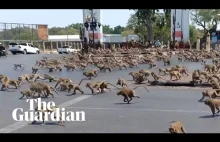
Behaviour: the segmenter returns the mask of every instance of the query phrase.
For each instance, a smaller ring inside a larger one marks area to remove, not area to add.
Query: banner
[[[48,25],[38,25],[38,36],[39,40],[48,40]]]

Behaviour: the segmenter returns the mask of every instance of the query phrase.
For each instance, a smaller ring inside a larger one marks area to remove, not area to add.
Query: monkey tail
[[[110,83],[106,83],[118,89],[122,89]]]
[[[78,85],[80,86],[83,81],[88,79],[89,78],[85,78],[81,80]]]
[[[136,90],[136,89],[141,87],[145,88],[149,93],[149,90],[144,86],[138,86],[134,88],[131,90]]]
[[[61,95],[54,89],[56,88],[54,88],[50,86],[51,89],[59,95]]]

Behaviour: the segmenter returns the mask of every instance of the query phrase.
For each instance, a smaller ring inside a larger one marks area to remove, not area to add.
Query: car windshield
[[[64,46],[61,48],[72,48],[69,46]]]
[[[26,46],[28,44],[24,43],[19,43],[19,45],[23,45]]]

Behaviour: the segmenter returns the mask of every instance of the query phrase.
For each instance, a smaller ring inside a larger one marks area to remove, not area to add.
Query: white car
[[[65,53],[67,54],[68,53],[78,52],[82,50],[80,49],[78,49],[71,46],[66,46],[68,45],[61,47],[62,48],[57,48],[57,52],[60,54]]]
[[[40,50],[32,44],[30,43],[9,43],[9,52],[10,50],[12,54],[20,53],[27,54],[27,53],[38,54],[40,53]]]

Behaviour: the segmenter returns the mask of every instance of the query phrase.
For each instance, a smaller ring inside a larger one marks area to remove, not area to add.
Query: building
[[[184,41],[188,41],[189,39],[189,12],[188,8],[187,10],[176,9],[172,9],[171,12],[171,41],[173,41],[173,31],[174,29],[173,20],[174,16],[176,18],[175,27],[175,40],[179,41],[183,40]]]

